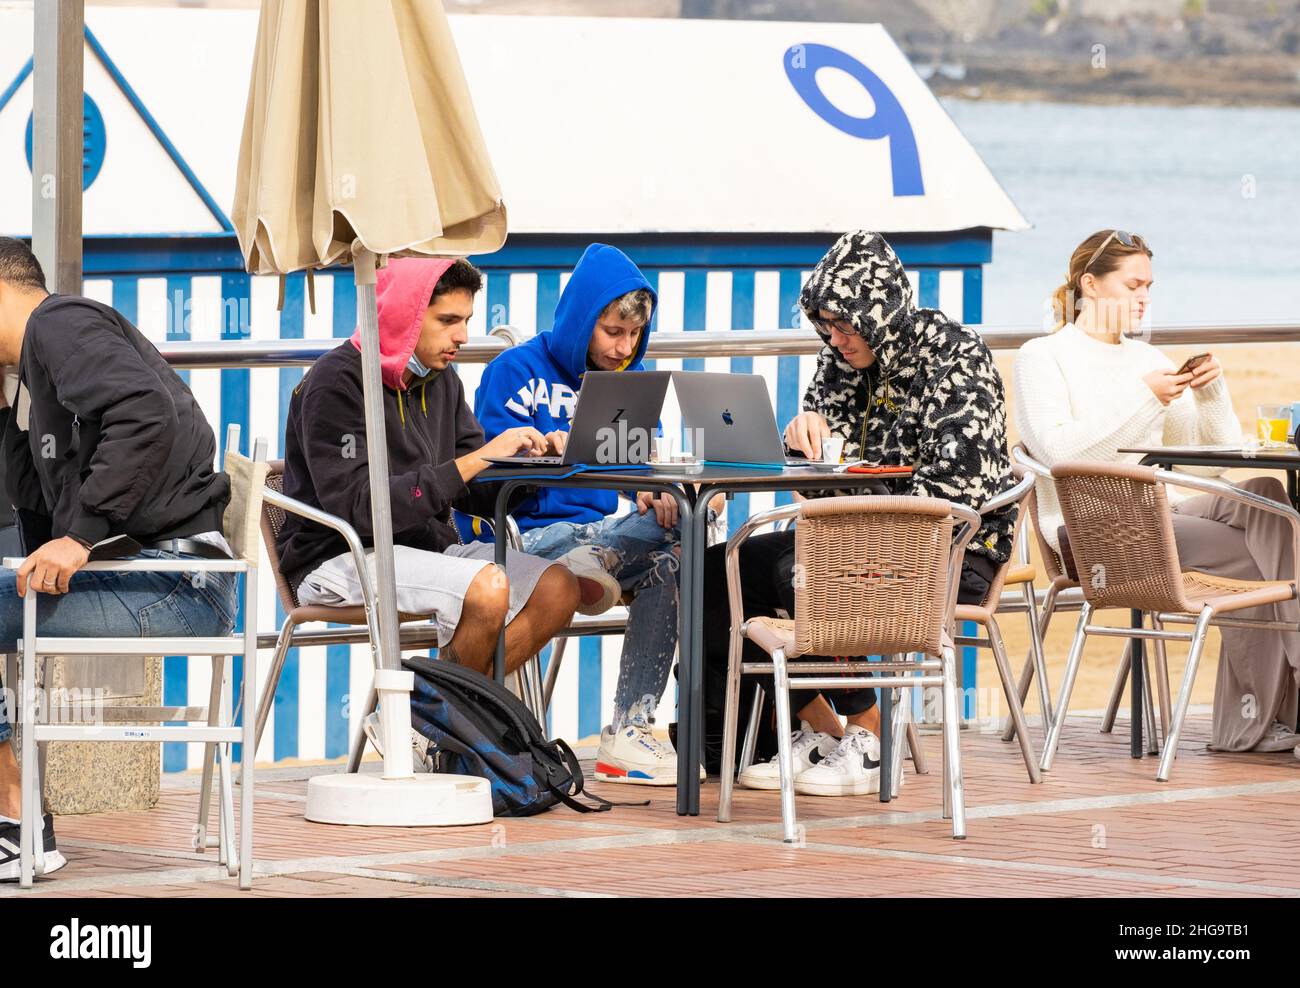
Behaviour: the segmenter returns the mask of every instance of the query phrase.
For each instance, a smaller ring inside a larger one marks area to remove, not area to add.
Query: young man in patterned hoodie
[[[895,253],[880,234],[858,231],[843,235],[817,266],[802,292],[799,304],[825,343],[799,413],[785,429],[787,447],[819,459],[823,438],[843,438],[845,459],[914,466],[912,478],[894,492],[945,499],[977,509],[1013,484],[1006,446],[1004,390],[990,352],[978,334],[937,311],[915,309],[911,285]],[[849,720],[845,731],[822,698],[810,691],[793,691],[790,698],[804,725],[794,738],[795,791],[811,795],[853,795],[879,791],[879,719],[874,689],[837,691],[833,696],[836,709]],[[744,615],[793,614],[794,532],[788,531],[751,538],[740,552]],[[964,604],[981,602],[997,569],[1010,558],[1015,509],[1006,509],[988,518],[968,547],[958,597]],[[707,662],[726,664],[729,625],[724,557],[719,546],[706,555],[704,630]],[[776,758],[752,766],[740,776],[742,786],[764,789],[780,788]],[[764,661],[755,653],[745,661]]]

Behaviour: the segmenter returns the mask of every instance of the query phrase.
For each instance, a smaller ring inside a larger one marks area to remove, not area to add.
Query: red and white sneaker
[[[669,742],[656,738],[649,726],[636,723],[627,723],[616,733],[611,726],[602,731],[596,762],[595,776],[598,781],[628,784],[658,786],[675,786],[677,781],[677,754]],[[704,781],[707,775],[701,765],[700,780]]]

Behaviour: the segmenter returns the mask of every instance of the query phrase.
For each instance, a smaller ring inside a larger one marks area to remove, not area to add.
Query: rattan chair
[[[1156,779],[1166,781],[1169,777],[1210,625],[1290,632],[1300,631],[1296,623],[1227,617],[1233,612],[1292,599],[1297,595],[1297,580],[1239,581],[1180,567],[1166,488],[1166,484],[1221,496],[1289,519],[1300,560],[1300,515],[1293,508],[1222,482],[1144,466],[1091,462],[1061,463],[1051,469],[1085,600],[1070,651],[1059,698],[1042,759],[1042,771],[1051,770],[1087,637],[1099,635],[1160,641],[1175,640],[1191,642],[1185,673],[1164,742]],[[1105,608],[1136,610],[1153,616],[1154,628],[1116,628],[1091,624],[1095,611]],[[1167,632],[1163,624],[1194,624],[1192,632]]]
[[[775,682],[783,835],[788,844],[796,841],[789,692],[793,686],[820,690],[853,687],[897,688],[938,686],[942,689],[944,745],[944,815],[952,818],[954,838],[963,839],[966,831],[959,744],[958,675],[951,633],[957,580],[966,546],[981,520],[974,510],[941,500],[906,496],[853,496],[811,500],[762,512],[750,518],[728,541],[726,555],[731,624],[721,782],[718,821],[729,821],[735,780],[736,744],[740,681],[742,673],[772,673]],[[757,528],[788,517],[796,518],[795,619],[744,618],[741,604],[739,547]],[[787,664],[788,659],[828,655],[883,655],[884,660],[840,662],[806,661]],[[771,662],[742,662],[742,644],[747,637],[770,655]],[[925,657],[918,661],[909,658],[912,652]]]

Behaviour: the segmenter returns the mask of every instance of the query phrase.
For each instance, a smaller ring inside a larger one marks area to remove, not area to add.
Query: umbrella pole
[[[376,294],[376,255],[360,248],[353,253],[361,347],[363,394],[371,501],[375,571],[376,621],[379,633],[380,668],[376,672],[375,684],[379,695],[381,737],[384,750],[384,779],[413,777],[409,696],[413,686],[413,673],[401,669],[384,404]]]
[[[346,825],[402,826],[454,826],[489,823],[494,818],[490,786],[485,778],[439,773],[414,774],[412,761],[410,699],[414,684],[414,673],[401,669],[385,423],[376,300],[376,255],[356,246],[354,256],[361,348],[375,568],[375,614],[380,662],[373,676],[379,699],[380,733],[385,754],[382,779],[364,772],[322,774],[309,778],[305,814],[310,821]]]

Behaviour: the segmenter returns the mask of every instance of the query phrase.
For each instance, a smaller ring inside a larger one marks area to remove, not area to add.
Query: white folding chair
[[[20,885],[26,889],[44,869],[41,786],[38,745],[51,741],[182,742],[215,746],[221,777],[219,836],[220,864],[238,876],[241,889],[251,886],[254,789],[254,692],[256,684],[258,532],[265,473],[265,440],[257,440],[252,460],[238,453],[239,426],[230,426],[223,466],[231,481],[231,498],[223,519],[223,534],[235,555],[233,559],[135,560],[89,562],[83,570],[104,572],[243,573],[243,631],[215,637],[55,638],[37,634],[38,593],[28,591],[24,600],[23,634],[18,655],[20,690],[17,715],[22,734],[20,749],[22,812],[20,846]],[[41,659],[55,655],[83,655],[135,657],[161,654],[210,655],[213,661],[213,685],[209,707],[136,707],[115,715],[110,707],[99,724],[74,723],[68,712],[37,701]],[[242,692],[247,701],[242,726],[233,723],[228,656],[242,655]],[[231,770],[231,745],[243,744],[240,768],[241,797],[238,854],[233,846],[234,818]],[[4,559],[4,566],[17,569],[23,559]]]

